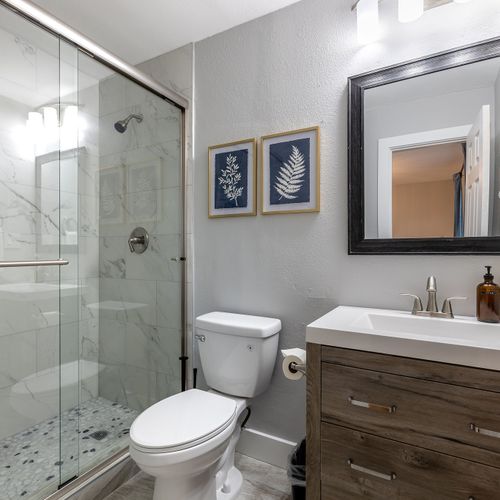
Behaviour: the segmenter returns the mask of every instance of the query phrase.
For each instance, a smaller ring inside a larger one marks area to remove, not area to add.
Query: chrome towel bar
[[[62,266],[70,264],[68,260],[60,259],[55,260],[49,260],[27,261],[0,261],[0,268],[26,267],[49,266]]]

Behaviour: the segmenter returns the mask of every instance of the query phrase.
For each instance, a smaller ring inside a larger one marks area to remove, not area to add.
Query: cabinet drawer
[[[492,467],[457,458],[334,425],[323,423],[321,429],[321,500],[354,500],[358,499],[371,500],[424,500],[428,499],[451,500],[494,500],[500,497],[500,471]]]
[[[500,395],[496,393],[378,372],[326,363],[322,363],[321,411],[323,420],[333,423],[355,428],[382,436],[490,465],[500,467]]]

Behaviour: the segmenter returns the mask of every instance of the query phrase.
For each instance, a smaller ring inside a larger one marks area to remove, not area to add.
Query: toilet
[[[167,398],[150,407],[137,417],[130,428],[130,455],[143,471],[155,477],[154,500],[236,500],[241,490],[243,477],[234,464],[234,456],[242,425],[249,415],[249,399],[259,395],[268,388],[275,364],[281,323],[279,319],[221,312],[211,312],[197,318],[195,337],[208,390],[191,389]]]

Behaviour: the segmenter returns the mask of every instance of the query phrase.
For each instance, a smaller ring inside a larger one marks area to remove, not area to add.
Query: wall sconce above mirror
[[[424,253],[434,254],[459,253],[500,254],[500,38],[354,77],[349,78],[349,254],[377,253],[381,254]]]
[[[352,10],[356,11],[357,23],[357,30],[358,42],[363,45],[372,43],[376,41],[381,37],[382,31],[380,27],[380,22],[379,5],[382,1],[387,2],[394,2],[397,9],[397,17],[399,22],[404,23],[408,23],[416,21],[422,17],[425,11],[431,10],[446,4],[454,3],[461,4],[470,2],[473,0],[357,0],[352,6]]]

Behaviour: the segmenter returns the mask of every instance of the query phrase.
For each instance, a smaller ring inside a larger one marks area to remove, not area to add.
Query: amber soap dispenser
[[[493,282],[494,277],[491,273],[491,266],[486,266],[487,272],[484,276],[484,281],[477,286],[477,318],[479,321],[491,323],[498,323],[500,320],[500,287]]]

